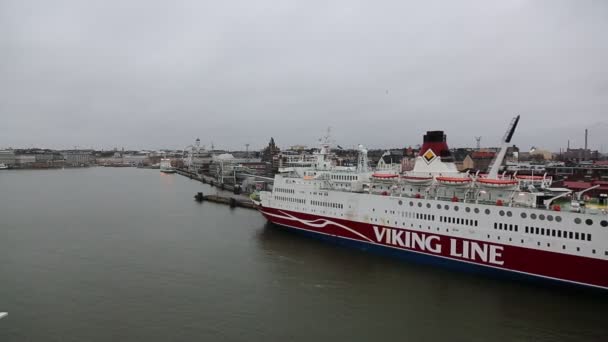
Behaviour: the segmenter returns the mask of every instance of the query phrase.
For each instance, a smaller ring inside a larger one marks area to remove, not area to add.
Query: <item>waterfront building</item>
[[[69,151],[64,154],[66,164],[72,166],[82,166],[91,164],[92,156],[90,152],[80,151]]]
[[[31,154],[20,154],[15,156],[15,163],[16,167],[21,168],[28,168],[33,167],[33,166],[36,162],[36,160],[35,155]]]
[[[562,166],[564,165],[550,166],[546,167],[547,174],[555,179],[561,180],[565,179],[570,180],[590,181],[595,180],[604,181],[608,181],[608,165],[603,165],[600,163],[596,164],[582,165],[580,164],[572,166]]]
[[[16,157],[14,151],[12,150],[0,150],[0,164],[3,164],[10,167],[11,166],[15,165],[16,161]]]

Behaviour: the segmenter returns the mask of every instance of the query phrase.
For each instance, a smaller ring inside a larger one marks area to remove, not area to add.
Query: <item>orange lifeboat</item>
[[[508,188],[516,186],[519,182],[517,180],[505,179],[494,179],[482,178],[478,178],[476,182],[480,184],[481,186],[493,188]]]
[[[379,173],[376,173],[372,174],[372,177],[382,179],[387,179],[396,178],[399,176],[396,174],[387,174]]]
[[[471,183],[471,179],[470,178],[458,177],[435,177],[436,181],[443,185],[450,186],[465,186]]]
[[[408,176],[402,176],[401,179],[405,182],[410,184],[425,185],[431,183],[433,178],[429,176],[429,177]]]

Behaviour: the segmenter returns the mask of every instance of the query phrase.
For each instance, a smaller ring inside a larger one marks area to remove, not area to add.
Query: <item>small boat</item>
[[[174,173],[176,172],[175,168],[171,165],[171,160],[167,158],[162,158],[160,164],[160,172],[165,173]]]
[[[407,176],[402,176],[401,179],[405,182],[411,184],[422,185],[426,185],[431,183],[433,179],[431,176],[425,177],[413,176],[409,176],[405,175]]]
[[[375,173],[371,175],[373,178],[386,179],[397,178],[398,176],[397,174],[379,173]]]
[[[482,178],[478,178],[475,182],[484,187],[495,188],[509,188],[517,186],[519,182],[517,180],[507,179],[496,179]]]
[[[471,178],[459,177],[445,177],[441,176],[443,177],[435,177],[436,181],[443,185],[450,186],[454,186],[458,187],[465,186],[471,183]]]
[[[5,163],[0,163],[0,170],[4,169],[8,169],[8,165],[4,164]]]

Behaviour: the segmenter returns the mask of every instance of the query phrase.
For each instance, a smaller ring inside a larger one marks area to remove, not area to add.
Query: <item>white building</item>
[[[73,151],[71,152],[66,152],[64,156],[65,156],[65,158],[66,164],[74,166],[89,165],[91,161],[92,158],[91,153],[87,152],[79,151]]]
[[[0,164],[3,164],[8,166],[13,165],[15,165],[16,161],[14,151],[12,150],[0,150]]]
[[[15,162],[17,166],[22,167],[28,167],[35,163],[36,159],[35,155],[31,154],[24,154],[22,155],[16,155],[15,158]]]

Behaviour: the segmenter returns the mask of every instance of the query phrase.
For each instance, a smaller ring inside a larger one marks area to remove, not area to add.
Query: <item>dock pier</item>
[[[256,208],[252,200],[245,196],[241,195],[241,189],[238,185],[236,186],[229,184],[218,183],[216,180],[211,177],[201,175],[181,169],[176,169],[176,173],[189,178],[197,180],[205,184],[208,184],[212,186],[217,186],[218,189],[227,191],[225,194],[205,195],[201,192],[195,193],[194,199],[199,202],[207,201],[216,203],[229,205],[232,208],[239,207],[251,209],[256,209]],[[232,192],[235,196],[228,195],[227,192]]]
[[[238,198],[226,196],[216,195],[205,195],[201,192],[198,192],[194,197],[195,200],[199,202],[207,201],[217,203],[229,205],[232,208],[239,207],[251,209],[256,209],[255,205],[251,200],[243,198]]]

